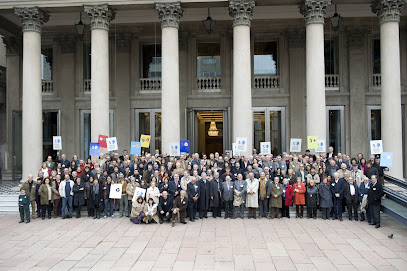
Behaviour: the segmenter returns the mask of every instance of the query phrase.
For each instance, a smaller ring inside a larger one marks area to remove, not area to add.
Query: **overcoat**
[[[298,184],[299,183],[295,183],[293,187],[294,188],[294,192],[295,190],[299,190],[299,192],[295,192],[294,193],[294,204],[297,205],[305,205],[305,196],[306,188],[304,183]]]
[[[251,208],[258,208],[258,196],[259,182],[257,179],[249,180],[251,179],[246,179],[247,187],[246,203],[246,207]],[[250,192],[255,192],[252,194],[250,194]]]

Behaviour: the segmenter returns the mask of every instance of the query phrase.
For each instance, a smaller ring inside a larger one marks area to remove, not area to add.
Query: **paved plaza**
[[[126,218],[112,218],[96,220],[86,217],[78,219],[35,219],[29,224],[20,224],[18,215],[0,216],[0,270],[138,270],[250,270],[407,270],[407,228],[383,214],[382,228],[376,229],[364,222],[334,221],[287,218],[278,220],[258,219],[231,220],[209,218],[184,225],[178,224],[173,228],[168,224],[134,225]],[[386,236],[390,233],[394,234],[393,240]]]

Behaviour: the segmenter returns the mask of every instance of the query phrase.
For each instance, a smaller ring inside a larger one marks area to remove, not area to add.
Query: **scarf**
[[[266,192],[265,179],[260,179],[260,198],[263,200],[266,196]]]

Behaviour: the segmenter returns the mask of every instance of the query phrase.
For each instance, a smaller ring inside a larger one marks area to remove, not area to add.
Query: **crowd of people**
[[[295,206],[296,218],[304,218],[304,206],[308,219],[316,219],[319,211],[322,215],[322,219],[334,219],[343,220],[343,214],[346,210],[349,220],[365,221],[380,228],[380,206],[383,195],[384,173],[388,169],[380,166],[380,156],[371,155],[367,160],[359,153],[355,159],[344,154],[336,153],[331,146],[329,152],[316,155],[307,150],[304,155],[292,155],[285,153],[276,156],[259,154],[253,149],[253,155],[247,157],[236,155],[213,153],[208,156],[204,154],[182,154],[178,157],[172,157],[158,152],[131,156],[125,150],[121,156],[117,153],[101,154],[98,159],[81,160],[75,155],[70,162],[65,154],[57,155],[55,162],[51,156],[43,163],[36,177],[29,175],[28,180],[23,183],[19,199],[20,223],[30,222],[30,218],[56,218],[60,216],[64,219],[72,218],[75,208],[75,217],[80,219],[83,206],[87,211],[87,216],[96,219],[114,217],[114,212],[118,211],[120,217],[127,216],[134,224],[170,222],[174,226],[176,221],[185,224],[187,217],[192,222],[198,219],[208,218],[208,212],[212,213],[213,218],[221,217],[224,209],[224,219],[244,219],[246,209],[249,219],[264,218],[273,219],[290,218],[290,207]],[[122,184],[121,199],[110,198],[111,184]],[[146,193],[136,196],[136,187],[145,189]]]

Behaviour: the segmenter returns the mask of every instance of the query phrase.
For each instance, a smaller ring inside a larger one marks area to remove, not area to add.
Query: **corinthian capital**
[[[21,50],[22,46],[21,47],[22,43],[21,38],[13,37],[3,37],[3,43],[5,44],[6,48],[6,55],[20,55]]]
[[[251,25],[251,18],[253,14],[253,10],[255,5],[255,1],[239,0],[233,0],[229,2],[229,15],[232,17],[233,21],[233,26],[242,25],[252,26]]]
[[[109,30],[110,24],[111,21],[114,20],[115,16],[115,11],[110,8],[108,4],[105,4],[101,5],[86,5],[84,6],[84,10],[89,16],[91,20],[91,29],[102,29]]]
[[[305,18],[306,26],[307,24],[316,23],[324,23],[324,21],[326,13],[326,9],[330,4],[331,6],[331,0],[305,0],[304,2],[300,4],[299,8],[301,13]]]
[[[155,3],[155,8],[158,12],[159,18],[161,21],[161,28],[168,27],[173,27],[178,28],[179,26],[179,21],[180,19],[183,15],[183,10],[181,6],[180,2],[166,2],[164,3]]]
[[[43,24],[45,24],[49,19],[49,14],[37,7],[26,7],[22,8],[14,8],[14,11],[17,16],[21,18],[22,22],[22,28],[23,32],[26,31],[35,31],[41,33]]]
[[[374,0],[371,5],[372,11],[374,13],[378,16],[380,25],[381,24],[387,22],[398,22],[400,21],[401,11],[405,1],[403,0]]]

